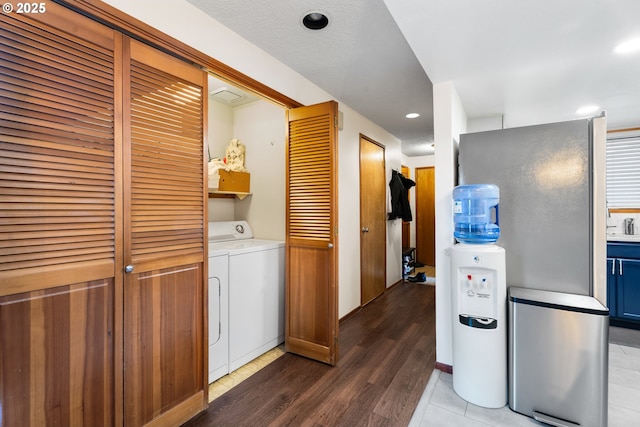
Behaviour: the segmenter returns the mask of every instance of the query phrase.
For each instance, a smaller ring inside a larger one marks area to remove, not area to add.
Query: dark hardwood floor
[[[211,403],[208,409],[184,425],[189,427],[202,426],[407,426],[431,374],[435,361],[435,287],[413,283],[400,283],[366,306],[340,323],[340,360],[334,368],[290,353],[284,355]]]

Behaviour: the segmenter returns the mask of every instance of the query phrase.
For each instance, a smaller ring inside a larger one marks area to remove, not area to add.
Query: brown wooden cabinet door
[[[285,344],[288,351],[333,365],[337,362],[338,349],[337,230],[337,103],[332,101],[322,104],[288,110],[287,187],[287,220],[286,228],[287,250]]]
[[[125,270],[134,269],[124,277],[124,378],[125,426],[156,425],[179,425],[206,407],[205,382],[206,366],[204,334],[205,327],[204,258],[206,203],[204,185],[205,169],[203,116],[206,88],[206,74],[197,68],[135,41],[130,41],[130,61],[125,66],[125,93],[130,93],[130,102],[125,102],[124,115],[130,118],[129,126],[125,127],[124,244]]]
[[[116,190],[114,184],[119,169],[114,141],[115,111],[114,91],[115,31],[50,2],[46,2],[46,14],[0,13],[0,96],[3,100],[0,115],[0,426],[106,426],[116,424],[115,369],[114,295],[120,284],[114,270],[117,255],[116,234],[123,232],[115,211]]]

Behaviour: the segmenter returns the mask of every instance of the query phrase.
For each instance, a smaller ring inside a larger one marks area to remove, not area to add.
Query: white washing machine
[[[246,221],[209,222],[209,251],[227,251],[228,262],[228,372],[231,372],[278,345],[284,341],[284,313],[285,271],[284,267],[285,251],[285,243],[281,241],[258,239],[254,239],[250,226]],[[217,366],[215,349],[210,359]],[[210,271],[208,276],[216,275],[216,271]],[[210,305],[209,311],[218,309]],[[223,319],[219,325],[225,325]],[[219,310],[223,317],[225,312]]]

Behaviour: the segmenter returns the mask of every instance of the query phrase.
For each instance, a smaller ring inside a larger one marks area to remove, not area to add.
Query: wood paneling
[[[287,259],[285,341],[287,350],[331,364],[337,362],[337,338],[338,330],[337,299],[337,122],[337,103],[330,102],[288,111],[287,152]]]
[[[331,282],[330,272],[326,267],[330,262],[330,249],[294,247],[290,250],[289,258],[291,263],[299,267],[291,273],[290,280],[300,286],[289,286],[288,301],[289,344],[304,345],[305,341],[311,342],[308,346],[316,357],[321,357],[325,362],[327,358],[326,352],[328,347],[333,345],[330,314],[327,309],[330,305],[330,294],[329,290]],[[311,281],[318,286],[305,286]]]
[[[125,403],[126,425],[137,426],[146,424],[195,395],[202,397],[203,389],[202,381],[204,351],[202,313],[203,290],[201,264],[184,266],[130,275],[125,291],[124,323],[125,327]],[[202,400],[198,400],[192,410],[191,417],[202,408]]]
[[[2,409],[1,426],[93,426],[114,424],[113,339],[113,283],[110,279],[58,287],[45,290],[0,297],[0,405]]]

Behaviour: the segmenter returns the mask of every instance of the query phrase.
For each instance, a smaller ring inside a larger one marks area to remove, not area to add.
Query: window
[[[606,158],[607,173],[606,175],[607,183],[607,202],[608,208],[640,208],[640,131],[633,135],[621,135],[607,139]]]

